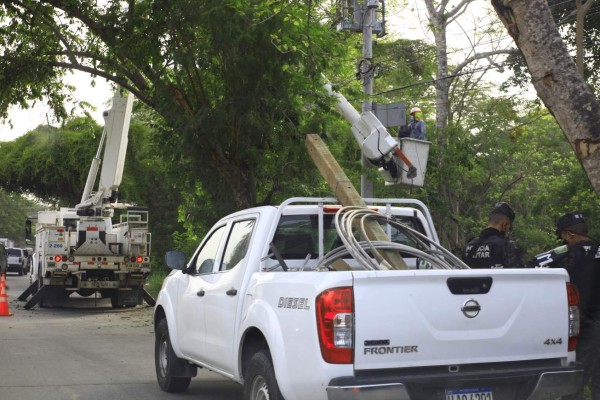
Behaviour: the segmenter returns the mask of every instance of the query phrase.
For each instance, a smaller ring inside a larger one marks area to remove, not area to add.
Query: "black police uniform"
[[[565,268],[569,275],[570,281],[579,289],[580,299],[581,332],[576,349],[578,361],[584,365],[584,383],[591,381],[592,387],[592,400],[600,400],[600,249],[598,243],[590,239],[586,239],[575,244],[562,246],[548,252],[540,254],[528,263],[532,266],[546,266],[556,268]],[[577,234],[576,227],[585,222],[581,213],[576,212],[563,215],[557,222],[557,236],[562,231],[568,231],[572,228]],[[570,400],[583,400],[583,387],[579,393],[562,398]]]
[[[576,244],[567,246],[567,252],[557,255],[555,261],[549,264],[550,267],[565,268],[569,274],[570,280],[579,289],[580,299],[581,332],[576,349],[577,359],[584,367],[584,382],[592,381],[592,400],[600,400],[600,253],[598,244],[591,240],[585,240]],[[570,400],[583,399],[583,390],[573,396],[562,397]]]
[[[521,251],[515,243],[507,238],[504,233],[494,228],[486,228],[479,235],[468,242],[463,251],[463,261],[471,268],[519,268],[523,267]]]

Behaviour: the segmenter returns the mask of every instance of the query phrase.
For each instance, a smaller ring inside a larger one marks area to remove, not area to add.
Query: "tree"
[[[598,45],[600,32],[600,14],[596,11],[600,4],[593,0],[586,1],[574,0],[548,0],[548,4],[560,33],[568,48],[575,51],[575,59],[579,72],[594,89],[598,93],[598,83],[600,76],[597,71],[600,71],[600,49]],[[529,84],[530,78],[525,63],[520,52],[509,56],[506,63],[513,71],[513,75],[503,86],[517,85],[523,87]]]
[[[89,164],[96,152],[97,143],[102,132],[101,128],[91,119],[78,118],[71,121],[62,129],[50,127],[39,127],[14,141],[0,143],[0,186],[16,193],[34,194],[45,201],[58,205],[73,206],[79,202],[84,188]]]
[[[483,52],[476,51],[476,44],[473,40],[469,44],[473,50],[459,64],[451,66],[448,58],[447,29],[448,25],[456,21],[459,16],[463,14],[474,0],[462,0],[451,8],[448,0],[439,2],[432,0],[424,0],[428,13],[430,29],[435,39],[437,68],[434,85],[436,90],[436,126],[440,132],[438,136],[438,144],[445,147],[446,141],[443,132],[446,127],[453,120],[450,97],[450,88],[455,77],[462,75],[467,67],[477,66],[483,72],[498,65],[494,59],[499,55],[513,54],[515,49],[496,48]],[[475,64],[481,60],[487,61],[487,67],[481,68]],[[490,28],[488,32],[481,32],[480,35],[488,36],[494,32]],[[478,84],[480,80],[476,79],[470,83],[474,86]]]
[[[41,126],[12,142],[0,142],[0,186],[10,190],[16,199],[22,193],[29,195],[37,193],[38,199],[48,203],[43,206],[38,203],[36,210],[46,208],[73,207],[80,202],[91,161],[95,156],[103,129],[91,118],[79,117],[66,121],[64,128],[57,128]],[[178,171],[169,169],[159,150],[160,144],[152,138],[157,132],[149,125],[146,108],[135,107],[133,120],[129,132],[129,141],[122,182],[119,188],[119,201],[148,207],[150,211],[150,228],[154,241],[153,250],[160,252],[171,248],[171,234],[175,231],[180,231],[184,229],[178,222],[178,208],[182,201],[177,178]],[[22,228],[25,220],[24,216],[17,224]],[[12,218],[5,221],[15,222]],[[6,208],[7,214],[12,209]],[[34,211],[28,216],[35,216]]]
[[[580,161],[596,193],[600,196],[600,132],[597,128],[600,123],[600,106],[592,91],[579,73],[560,35],[552,17],[547,1],[543,0],[491,0],[498,15],[524,56],[535,88],[540,98],[556,119]]]
[[[38,202],[15,193],[11,193],[0,189],[0,238],[9,238],[15,242],[16,247],[29,247],[32,245],[25,243],[25,222],[28,217],[36,214],[38,210],[44,209]]]
[[[566,26],[568,33],[566,39],[568,43],[574,44],[576,51],[576,63],[579,71],[582,76],[587,77],[587,72],[593,70],[596,63],[595,58],[585,58],[585,52],[597,52],[593,43],[593,38],[598,35],[598,17],[590,13],[594,0],[577,0],[571,1],[549,0],[548,2],[558,26]],[[587,18],[590,20],[588,24],[589,29],[585,28]],[[586,35],[590,40],[586,41]]]
[[[67,96],[61,78],[69,70],[79,70],[116,83],[127,89],[164,119],[163,142],[173,154],[172,159],[193,176],[189,183],[190,190],[199,181],[208,200],[229,210],[257,204],[257,188],[265,177],[260,163],[268,159],[278,171],[299,160],[278,155],[299,157],[285,150],[299,144],[296,129],[303,124],[303,92],[321,87],[316,78],[337,56],[337,46],[328,27],[322,26],[317,15],[321,1],[283,2],[244,0],[212,0],[108,1],[102,6],[87,0],[1,0],[0,5],[0,84],[4,88],[0,97],[0,116],[7,117],[8,105],[47,99],[61,121],[69,115],[62,105]],[[271,193],[262,193],[267,200]]]

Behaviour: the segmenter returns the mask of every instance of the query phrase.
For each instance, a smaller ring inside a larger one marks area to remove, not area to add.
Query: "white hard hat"
[[[410,111],[410,113],[411,115],[417,112],[422,112],[420,108],[416,107],[413,107]]]

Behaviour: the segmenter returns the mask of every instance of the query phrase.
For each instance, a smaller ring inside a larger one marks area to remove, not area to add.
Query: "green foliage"
[[[146,284],[146,289],[151,296],[156,299],[161,288],[163,280],[165,279],[169,272],[166,268],[153,268],[152,273],[148,277],[147,286]]]
[[[600,74],[598,74],[600,63],[600,48],[598,45],[600,37],[600,13],[598,13],[598,3],[592,5],[585,17],[583,32],[584,54],[584,77],[597,94],[600,88]],[[559,31],[565,43],[571,51],[575,58],[576,40],[576,15],[577,1],[552,0],[548,0],[548,5],[557,24],[560,28]],[[515,54],[508,57],[505,63],[512,70],[514,75],[504,84],[505,88],[517,85],[524,87],[530,84],[531,79],[525,62],[520,54]],[[580,3],[585,4],[587,0]]]
[[[417,105],[423,107],[424,100],[432,95],[431,86],[431,80],[435,73],[436,66],[435,61],[435,47],[420,40],[397,39],[397,40],[379,42],[375,49],[382,66],[381,76],[375,80],[374,93],[382,93],[379,100],[383,103],[401,101],[406,103],[409,108]]]
[[[386,187],[375,169],[362,170],[359,150],[347,126],[323,94],[320,72],[324,72],[358,110],[362,99],[360,83],[355,78],[360,49],[355,38],[331,29],[321,1],[285,2],[266,0],[237,0],[104,2],[102,7],[84,0],[58,0],[50,2],[0,0],[0,86],[0,117],[5,116],[9,105],[47,98],[59,119],[66,120],[63,128],[40,127],[14,142],[0,144],[0,187],[19,193],[31,193],[58,204],[77,205],[102,129],[89,118],[71,118],[61,103],[68,96],[61,76],[69,69],[82,69],[126,87],[139,99],[132,124],[121,198],[149,207],[156,262],[167,248],[180,248],[190,254],[211,225],[220,217],[239,208],[262,204],[276,204],[290,196],[327,196],[332,194],[306,154],[304,142],[306,133],[320,133],[357,189],[363,173],[375,182],[375,197],[416,197],[429,205],[444,245],[458,253],[467,239],[483,228],[490,204],[500,200],[511,202],[517,213],[514,236],[530,256],[553,245],[553,219],[572,208],[585,212],[591,222],[600,218],[597,199],[554,120],[533,105],[495,98],[466,81],[454,80],[450,124],[444,131],[444,148],[435,145],[439,136],[431,115],[432,87],[426,84],[435,74],[435,48],[420,41],[380,40],[374,50],[382,76],[375,81],[375,101],[383,103],[399,101],[424,107],[428,138],[432,142],[425,188]],[[600,237],[596,224],[591,223],[596,237]]]
[[[102,128],[90,118],[81,118],[70,119],[63,128],[39,127],[14,141],[0,143],[0,186],[15,193],[33,194],[54,207],[73,207],[80,202],[92,159],[95,157],[102,132]],[[181,228],[177,219],[177,208],[181,201],[179,192],[172,177],[178,175],[178,171],[169,167],[158,150],[159,144],[154,141],[155,131],[148,123],[149,118],[147,109],[136,107],[134,119],[130,127],[127,153],[123,178],[120,188],[120,201],[146,206],[150,211],[150,230],[153,234],[153,250],[159,254],[172,247],[171,233]],[[140,122],[134,121],[139,114]]]
[[[15,193],[11,193],[4,190],[0,189],[0,238],[7,238],[13,240],[16,247],[29,247],[32,245],[25,242],[25,222],[28,217],[35,216],[39,210],[43,209],[42,205],[34,199],[28,198]]]
[[[74,205],[80,201],[90,162],[95,154],[95,147],[101,133],[101,129],[93,120],[78,118],[68,122],[63,129],[41,126],[12,142],[6,142],[0,143],[0,187],[20,193],[31,193],[47,201],[60,202]]]
[[[517,105],[506,99],[489,99],[479,104],[479,112],[463,120],[464,124],[460,127],[454,126],[447,130],[448,144],[443,153],[435,145],[431,150],[427,181],[423,199],[431,208],[441,236],[446,246],[458,253],[467,240],[478,233],[486,225],[488,212],[492,204],[498,201],[508,201],[517,213],[513,235],[528,257],[555,246],[554,225],[555,219],[567,211],[578,210],[583,211],[591,222],[597,219],[600,205],[580,165],[553,118],[543,110],[533,107],[521,117],[517,111]],[[443,157],[445,162],[442,170],[438,169],[438,160]],[[599,233],[592,222],[593,237]]]
[[[344,49],[336,39],[337,34],[324,24],[320,1],[290,3],[267,0],[205,0],[200,3],[187,0],[123,2],[111,0],[101,6],[85,1],[58,0],[48,4],[30,1],[19,2],[1,1],[0,26],[7,32],[0,64],[0,83],[6,88],[5,97],[0,103],[0,117],[10,104],[22,104],[52,94],[51,102],[59,119],[67,115],[59,104],[64,87],[60,78],[65,69],[80,69],[110,80],[125,87],[155,112],[162,128],[155,132],[161,156],[180,165],[189,176],[178,180],[178,190],[190,193],[201,183],[204,202],[211,204],[217,214],[267,201],[281,195],[280,172],[298,164],[301,152],[292,147],[305,134],[304,93],[321,91],[320,72],[328,70]],[[36,66],[45,67],[41,73],[29,73]],[[25,64],[32,68],[16,68]]]

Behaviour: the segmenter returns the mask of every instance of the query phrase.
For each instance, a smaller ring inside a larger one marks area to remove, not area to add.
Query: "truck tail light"
[[[568,351],[575,351],[577,345],[578,337],[580,333],[580,312],[579,308],[580,298],[578,290],[575,285],[571,283],[567,283],[567,291],[569,311],[569,334]]]
[[[316,301],[316,312],[319,341],[322,355],[325,362],[336,364],[351,364],[353,361],[354,339],[354,308],[352,287],[340,287],[327,290],[318,295]]]

